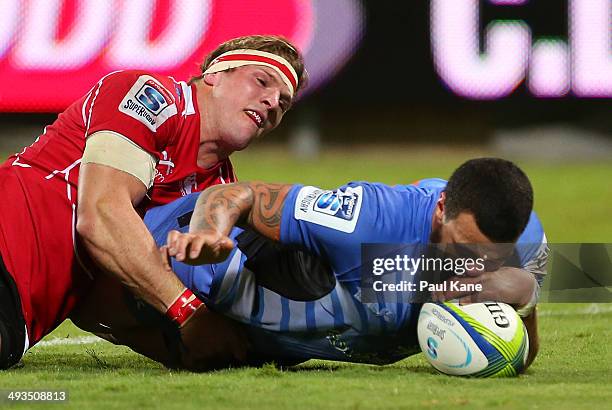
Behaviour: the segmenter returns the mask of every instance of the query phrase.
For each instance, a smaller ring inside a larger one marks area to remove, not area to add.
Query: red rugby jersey
[[[102,130],[115,132],[129,139],[158,159],[153,187],[148,192],[148,198],[138,207],[143,209],[167,203],[182,196],[216,184],[236,181],[231,163],[228,158],[208,169],[198,167],[197,162],[200,134],[200,118],[196,97],[196,87],[170,78],[141,71],[124,71],[109,74],[100,80],[89,93],[66,109],[52,125],[48,126],[32,145],[12,156],[0,168],[0,192],[4,192],[5,200],[0,202],[0,251],[9,271],[14,278],[21,297],[30,343],[34,344],[64,320],[91,283],[87,269],[80,262],[74,246],[79,168],[87,136]]]

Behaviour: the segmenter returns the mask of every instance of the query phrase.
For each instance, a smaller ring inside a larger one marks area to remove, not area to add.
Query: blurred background
[[[304,52],[311,84],[276,132],[235,157],[241,179],[256,178],[333,186],[356,178],[403,184],[424,177],[447,177],[461,162],[473,156],[494,155],[516,160],[528,171],[536,189],[536,206],[553,242],[608,241],[611,235],[612,173],[612,0],[421,0],[413,1],[361,0],[130,0],[101,2],[92,0],[1,0],[0,29],[0,153],[9,154],[30,143],[65,107],[85,93],[106,73],[119,69],[142,68],[186,79],[197,72],[197,64],[222,41],[241,35],[258,33],[286,35]]]

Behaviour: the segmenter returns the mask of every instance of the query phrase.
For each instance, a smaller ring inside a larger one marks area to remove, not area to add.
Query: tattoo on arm
[[[190,231],[199,231],[214,230],[228,234],[232,227],[239,219],[243,213],[247,212],[252,203],[252,191],[244,184],[230,184],[226,185],[219,185],[208,188],[199,196],[190,224]]]
[[[275,240],[280,239],[280,223],[284,201],[291,185],[273,184],[267,184],[258,182],[218,185],[207,189],[199,196],[190,225],[190,231],[196,231],[214,230],[228,235],[233,226],[240,223],[246,223],[263,235]]]
[[[262,234],[271,239],[280,240],[280,224],[284,202],[291,185],[275,184],[252,183],[251,187],[253,191],[254,203],[247,220],[248,224]]]

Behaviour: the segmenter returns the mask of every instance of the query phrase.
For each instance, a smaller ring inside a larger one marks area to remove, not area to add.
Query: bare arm
[[[172,271],[163,262],[154,240],[134,208],[144,197],[147,189],[142,182],[128,173],[106,166],[93,163],[81,164],[78,190],[79,200],[77,230],[81,236],[89,253],[100,266],[117,277],[136,294],[164,314],[167,309],[182,291],[184,286]]]
[[[280,237],[280,224],[283,206],[288,192],[292,185],[274,184],[269,184],[258,182],[246,182],[233,184],[220,185],[209,188],[202,193],[198,199],[192,216],[188,235],[182,235],[176,231],[169,232],[168,239],[169,254],[178,260],[193,264],[216,263],[225,259],[233,247],[233,243],[228,237],[233,225],[248,225],[270,239],[278,241]]]
[[[482,302],[492,300],[502,302],[520,307],[529,304],[538,285],[533,274],[524,269],[508,267],[503,267],[494,272],[485,272],[477,276],[457,276],[450,279],[464,284],[481,284],[483,288],[482,292],[468,293],[450,290],[433,296],[438,300],[451,300],[460,298],[461,302],[466,303]],[[522,318],[528,333],[529,341],[529,351],[525,369],[534,361],[539,349],[539,338],[537,326],[537,314],[535,308],[529,315]]]
[[[529,349],[528,356],[525,368],[526,369],[531,365],[537,355],[539,351],[539,337],[537,325],[537,309],[534,309],[530,315],[526,317],[522,318],[524,324],[527,330],[529,339]]]

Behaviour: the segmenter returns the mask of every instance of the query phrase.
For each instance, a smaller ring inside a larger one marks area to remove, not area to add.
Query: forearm
[[[539,338],[537,324],[537,311],[534,304],[537,300],[537,293],[538,285],[534,275],[524,269],[514,268],[508,268],[509,271],[504,274],[513,273],[512,279],[504,287],[506,294],[504,295],[507,301],[515,306],[520,315],[528,314],[521,318],[527,331],[529,340],[529,350],[525,370],[529,367],[534,360],[539,350]]]
[[[499,269],[499,274],[503,276],[505,280],[497,285],[502,285],[495,300],[498,300],[512,305],[518,308],[525,306],[532,300],[533,296],[537,290],[538,285],[536,280],[533,275],[524,269],[520,268],[514,268],[507,267]]]
[[[539,337],[537,325],[537,309],[534,309],[530,315],[526,317],[522,318],[524,324],[526,328],[528,333],[529,343],[529,351],[527,361],[525,367],[526,370],[532,363],[537,355],[539,348]]]
[[[119,206],[99,200],[88,213],[82,213],[77,226],[79,232],[89,253],[101,268],[116,276],[125,285],[141,298],[164,314],[168,307],[184,289],[183,285],[173,272],[165,266],[161,258],[160,253],[153,239],[135,210],[129,206]]]
[[[267,184],[257,182],[220,185],[209,188],[200,194],[191,218],[189,233],[182,233],[175,230],[168,233],[167,242],[169,255],[174,257],[179,261],[194,265],[218,263],[226,259],[232,251],[234,244],[229,235],[233,225],[249,226],[268,238],[276,241],[280,240],[280,225],[284,201],[292,185]]]
[[[283,204],[291,185],[273,184],[268,184],[257,182],[240,183],[221,185],[209,188],[202,193],[198,199],[190,224],[190,232],[199,232],[214,231],[226,236],[230,233],[233,226],[238,225],[249,226],[268,238],[278,241],[280,237],[280,224]]]
[[[514,268],[504,268],[503,275],[509,280],[504,284],[500,293],[501,300],[514,305],[521,314],[525,314],[526,309],[532,311],[526,316],[521,318],[527,331],[529,340],[529,350],[525,368],[526,370],[531,364],[537,355],[539,348],[539,338],[537,324],[537,312],[534,305],[537,295],[538,284],[534,276],[529,272],[524,269]]]

